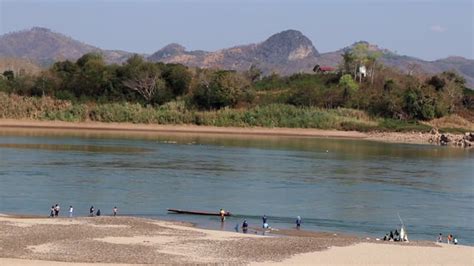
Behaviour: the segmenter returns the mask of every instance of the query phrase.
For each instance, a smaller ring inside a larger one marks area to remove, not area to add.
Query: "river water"
[[[64,216],[70,204],[74,206],[76,215],[86,215],[91,204],[105,214],[110,214],[113,207],[117,206],[121,214],[189,221],[206,228],[221,228],[219,218],[168,214],[166,208],[217,211],[222,207],[234,214],[223,226],[223,230],[233,230],[235,225],[246,218],[252,226],[260,226],[262,214],[268,215],[270,226],[277,228],[292,228],[297,215],[302,216],[304,229],[352,233],[363,236],[382,237],[385,233],[400,227],[399,214],[406,226],[411,239],[434,240],[439,233],[456,235],[461,244],[474,244],[474,153],[467,150],[432,146],[377,143],[368,141],[319,138],[248,137],[179,134],[144,134],[60,133],[54,134],[24,131],[15,132],[0,130],[0,213],[20,213],[48,215],[50,206],[60,202]]]

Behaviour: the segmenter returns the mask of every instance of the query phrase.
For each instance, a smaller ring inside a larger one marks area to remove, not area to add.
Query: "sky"
[[[261,42],[273,34],[288,29],[299,30],[311,40],[319,52],[327,52],[339,49],[361,40],[365,40],[396,52],[401,55],[408,55],[427,60],[433,60],[453,56],[461,56],[474,59],[474,0],[300,0],[139,0],[135,1],[89,0],[0,0],[0,34],[26,29],[36,26],[45,27],[86,43],[105,49],[117,49],[133,52],[150,54],[170,43],[178,43],[190,50],[203,50],[212,51],[237,45]]]

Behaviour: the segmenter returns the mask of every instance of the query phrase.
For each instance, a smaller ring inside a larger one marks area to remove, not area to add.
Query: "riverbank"
[[[329,130],[298,128],[280,128],[240,127],[221,127],[207,126],[185,125],[168,125],[146,124],[118,123],[88,122],[41,121],[37,120],[26,120],[0,119],[0,129],[7,131],[29,131],[33,130],[48,133],[65,133],[69,132],[72,133],[80,131],[85,132],[94,132],[102,134],[129,134],[146,135],[161,134],[165,133],[172,134],[202,134],[225,135],[262,136],[305,137],[330,138],[361,139],[374,141],[394,143],[423,144],[433,144],[431,133],[401,132],[368,132]],[[463,134],[455,134],[452,136],[461,137]]]
[[[308,265],[317,262],[328,264],[347,264],[358,265],[372,263],[394,262],[424,264],[458,264],[465,265],[472,263],[474,247],[438,245],[429,242],[417,241],[406,243],[385,243],[363,239],[348,235],[293,230],[275,231],[265,236],[195,228],[190,224],[131,217],[108,217],[52,218],[0,216],[0,264],[11,265],[52,265],[81,263],[81,265],[108,263],[121,264],[195,264],[224,263],[269,265],[278,264],[285,265],[289,264]],[[271,237],[281,235],[286,237]]]

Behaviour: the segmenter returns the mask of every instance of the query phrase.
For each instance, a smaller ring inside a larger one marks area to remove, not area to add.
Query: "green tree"
[[[366,61],[368,70],[369,70],[370,80],[371,78],[371,85],[372,83],[373,85],[376,74],[376,72],[378,65],[378,59],[382,56],[382,52],[378,51],[369,51]]]
[[[436,115],[436,99],[422,90],[422,88],[410,88],[405,92],[404,99],[404,108],[409,118],[417,119],[422,120],[426,120],[433,119]]]
[[[11,70],[7,70],[3,72],[3,75],[7,80],[12,81],[15,77],[14,72]]]
[[[357,83],[353,80],[351,75],[350,74],[346,74],[342,76],[339,81],[339,85],[343,90],[343,98],[344,102],[348,101],[348,100],[353,93],[357,91],[359,87]]]
[[[365,42],[360,42],[355,45],[349,50],[345,51],[343,55],[343,67],[344,73],[353,73],[353,77],[356,81],[357,78],[358,68],[364,66],[367,70],[367,75],[371,77],[371,83],[372,85],[375,77],[375,71],[377,67],[378,59],[383,55],[379,50],[370,49],[369,44]],[[359,84],[362,80],[362,76],[359,72]]]
[[[442,72],[441,77],[444,81],[444,86],[440,89],[439,93],[440,99],[439,98],[440,105],[444,105],[447,113],[452,113],[456,111],[456,107],[462,105],[463,93],[465,86],[465,79],[457,74],[453,72]]]
[[[249,69],[245,72],[245,75],[252,83],[257,81],[261,78],[263,73],[261,69],[260,69],[254,64],[252,64]]]
[[[50,71],[42,71],[38,76],[34,78],[34,86],[33,86],[31,91],[31,95],[36,96],[53,96],[58,90],[59,81],[57,77]]]
[[[205,109],[218,109],[229,106],[234,108],[240,100],[246,99],[250,89],[250,84],[248,80],[240,74],[233,71],[218,71],[214,72],[204,71],[199,74],[199,81],[197,87],[193,93],[192,100],[197,107]]]
[[[158,65],[153,63],[144,61],[142,57],[136,55],[127,60],[125,67],[125,76],[123,81],[123,85],[131,90],[136,92],[143,97],[144,100],[148,103],[153,103],[152,99],[153,100],[160,90],[164,90],[166,86],[165,82],[162,78],[160,69]]]
[[[104,95],[105,92],[109,83],[111,73],[109,73],[106,63],[103,59],[102,55],[95,53],[89,53],[84,55],[76,61],[77,70],[74,73],[72,81],[70,81],[72,91],[77,97],[81,97],[87,99],[92,98],[96,98],[100,96]]]
[[[343,70],[342,73],[353,73],[355,79],[357,70],[357,65],[355,62],[355,58],[353,54],[350,50],[346,50],[342,55],[343,59],[343,67],[342,65]]]
[[[192,77],[191,73],[186,66],[179,64],[168,64],[164,66],[162,76],[174,96],[178,96],[186,94],[189,91]]]

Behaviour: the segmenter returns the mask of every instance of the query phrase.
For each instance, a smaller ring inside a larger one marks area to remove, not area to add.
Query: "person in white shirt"
[[[73,216],[73,208],[74,207],[70,206],[69,211],[69,217],[72,218]]]
[[[54,210],[55,208],[55,216],[58,217],[59,215],[60,208],[59,204],[56,204]]]

